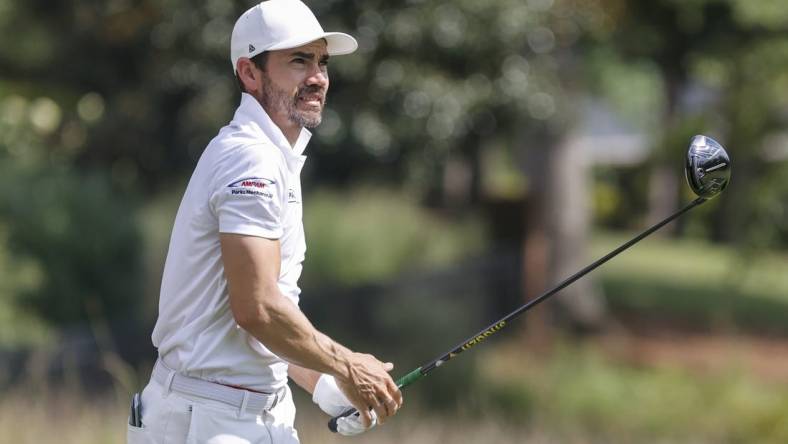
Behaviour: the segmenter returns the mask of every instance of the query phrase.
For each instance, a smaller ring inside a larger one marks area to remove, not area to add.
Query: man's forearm
[[[231,234],[221,234],[222,255],[228,284],[230,307],[237,323],[276,354],[293,363],[341,378],[347,378],[350,373],[348,365],[353,353],[315,329],[300,309],[281,293],[278,286],[281,258],[279,241],[256,237]]]
[[[227,280],[230,308],[237,323],[280,357],[299,366],[334,376],[337,387],[360,413],[362,422],[366,428],[371,424],[372,417],[368,410],[371,405],[381,423],[401,405],[402,394],[388,373],[393,368],[393,364],[381,361],[371,355],[352,352],[315,329],[300,309],[278,290],[281,261],[280,244],[278,240],[223,232],[220,237],[224,267]]]
[[[330,374],[342,378],[347,378],[349,374],[349,356],[352,352],[316,329],[296,306],[284,296],[278,295],[273,297],[265,298],[265,304],[261,304],[253,311],[260,314],[244,320],[240,325],[277,355],[299,366]]]
[[[314,370],[302,367],[291,362],[288,368],[288,376],[299,386],[309,393],[312,394],[318,381],[322,374]]]

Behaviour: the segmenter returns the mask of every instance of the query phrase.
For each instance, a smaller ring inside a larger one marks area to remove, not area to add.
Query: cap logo
[[[251,53],[255,51],[255,47],[251,44],[249,44],[248,49],[249,53]]]

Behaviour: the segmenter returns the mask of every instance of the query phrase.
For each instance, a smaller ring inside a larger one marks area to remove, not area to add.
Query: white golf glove
[[[333,376],[326,374],[322,374],[318,380],[313,393],[312,399],[324,412],[333,417],[339,415],[348,409],[352,407],[351,403],[338,387]],[[372,418],[372,422],[369,428],[365,428],[360,417],[357,413],[341,418],[337,419],[337,432],[345,436],[351,436],[360,434],[370,429],[376,425],[376,415],[374,411],[370,411]]]

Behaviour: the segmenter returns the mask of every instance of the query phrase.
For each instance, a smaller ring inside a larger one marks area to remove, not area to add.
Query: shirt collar
[[[282,151],[290,169],[300,170],[306,158],[303,154],[309,141],[313,133],[303,127],[294,146],[291,146],[281,130],[273,121],[258,101],[251,95],[247,93],[242,93],[241,98],[241,102],[236,112],[234,119],[236,122],[242,125],[250,124],[259,131],[268,139]]]

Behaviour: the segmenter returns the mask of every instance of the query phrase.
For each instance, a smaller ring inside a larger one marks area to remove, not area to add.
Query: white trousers
[[[128,426],[127,439],[128,444],[294,444],[299,442],[297,433],[294,428],[295,408],[289,386],[282,400],[269,410],[255,412],[231,406],[222,402],[184,394],[166,388],[152,379],[142,392],[141,398],[143,427]]]

